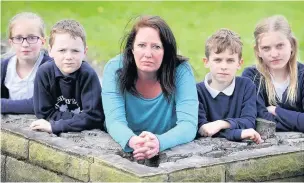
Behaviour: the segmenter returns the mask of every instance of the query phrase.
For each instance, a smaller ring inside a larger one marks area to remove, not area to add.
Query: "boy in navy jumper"
[[[240,141],[244,139],[250,139],[257,143],[261,143],[261,136],[254,130],[255,126],[256,113],[256,94],[255,85],[249,79],[235,76],[237,71],[243,62],[242,57],[242,43],[239,36],[235,33],[227,29],[220,29],[207,40],[205,47],[205,54],[206,58],[203,59],[206,67],[210,69],[210,73],[207,74],[204,81],[197,84],[198,97],[199,101],[198,132],[201,136],[224,137],[229,140],[236,141]]]
[[[102,128],[105,117],[102,109],[101,92],[101,86],[96,72],[90,67],[88,63],[83,60],[87,51],[85,32],[83,28],[77,21],[71,20],[63,20],[56,23],[53,27],[51,31],[49,43],[49,54],[55,61],[44,64],[38,72],[35,80],[34,97],[34,108],[36,116],[40,119],[33,122],[30,126],[32,130],[38,130],[56,134],[63,132],[76,131],[81,131],[87,129]]]

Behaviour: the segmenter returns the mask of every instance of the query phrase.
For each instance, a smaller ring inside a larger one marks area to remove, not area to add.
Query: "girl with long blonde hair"
[[[255,45],[254,49],[257,60],[256,66],[247,68],[244,71],[242,75],[248,77],[253,80],[256,85],[258,94],[257,105],[258,117],[275,122],[276,124],[277,131],[297,131],[304,132],[304,65],[297,61],[297,56],[298,46],[297,41],[292,32],[289,24],[286,18],[280,14],[262,19],[257,25],[254,32],[255,41]]]
[[[12,49],[12,53],[7,54],[1,58],[1,114],[34,114],[33,100],[34,84],[36,73],[40,66],[51,59],[43,48],[45,43],[45,29],[44,22],[40,16],[31,12],[21,12],[13,17],[9,22],[8,31],[8,41]]]

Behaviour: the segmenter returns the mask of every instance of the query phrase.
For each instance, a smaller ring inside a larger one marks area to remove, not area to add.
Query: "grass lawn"
[[[84,1],[72,2],[74,1],[60,2],[56,1],[50,2],[17,2],[1,1],[1,35],[3,40],[7,36],[6,31],[9,19],[17,13],[24,11],[31,11],[37,13],[42,16],[46,23],[48,33],[52,25],[60,19],[70,18],[75,19],[82,23],[86,30],[87,34],[87,41],[89,48],[89,57],[100,62],[102,64],[120,52],[120,41],[125,31],[125,27],[130,18],[142,14],[159,15],[167,21],[173,31],[177,41],[180,53],[190,58],[190,61],[194,69],[197,81],[202,80],[207,71],[202,63],[201,59],[204,55],[204,45],[206,38],[220,28],[228,28],[233,30],[240,34],[243,40],[244,46],[243,53],[245,62],[243,66],[244,67],[254,64],[255,60],[253,53],[253,48],[254,42],[253,35],[253,31],[256,24],[261,18],[275,14],[281,14],[287,17],[298,40],[300,48],[299,57],[304,59],[304,28],[303,23],[304,11],[304,2],[208,2],[204,1],[198,2],[186,2],[172,1],[162,2],[158,1],[150,2],[128,2]]]

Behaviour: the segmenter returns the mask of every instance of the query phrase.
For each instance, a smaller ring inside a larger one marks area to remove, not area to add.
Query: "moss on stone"
[[[7,157],[6,176],[6,181],[15,182],[21,181],[22,182],[61,182],[68,179],[63,176],[60,176],[55,173],[27,163],[22,161],[19,161],[13,158],[9,157]]]
[[[77,179],[84,181],[88,181],[89,179],[89,169],[90,163],[86,160],[53,148],[49,147],[46,146],[36,142],[31,141],[29,147],[29,156],[30,162],[32,162],[36,164],[54,171],[62,173],[74,178]]]
[[[300,175],[304,173],[304,156],[303,152],[296,152],[298,153],[293,153],[278,155],[277,156],[260,158],[246,161],[238,162],[230,164],[227,170],[228,174],[227,175],[227,181],[263,181],[293,176]]]
[[[28,140],[20,136],[9,133],[2,130],[1,131],[1,151],[10,154],[15,157],[25,159],[29,158],[28,157]]]
[[[207,167],[192,169],[185,169],[180,171],[174,172],[169,174],[169,181],[176,182],[176,181],[181,182],[189,182],[189,181],[193,182],[197,181],[204,182],[220,182],[225,180],[225,169],[223,165],[217,165],[213,166]]]

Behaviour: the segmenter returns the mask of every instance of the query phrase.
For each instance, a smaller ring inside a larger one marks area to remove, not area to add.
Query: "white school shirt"
[[[4,83],[7,88],[8,88],[9,94],[9,99],[18,100],[31,98],[33,96],[34,88],[34,80],[39,66],[43,58],[43,52],[40,52],[38,59],[37,59],[32,70],[25,78],[21,79],[17,73],[16,69],[17,59],[16,55],[11,58],[9,62],[7,67],[7,71]]]
[[[277,97],[281,100],[279,101],[282,101],[283,94],[290,84],[290,76],[288,76],[288,77],[283,83],[279,83],[275,82],[275,81],[272,75],[270,74],[271,75],[271,79],[274,86]]]
[[[210,80],[211,82],[211,77],[209,72],[205,77],[204,83],[208,92],[209,92],[213,99],[214,98],[222,91],[219,91],[213,88],[209,85]],[[222,92],[223,93],[227,96],[231,96],[233,93],[235,86],[235,76],[231,84],[225,88]]]

